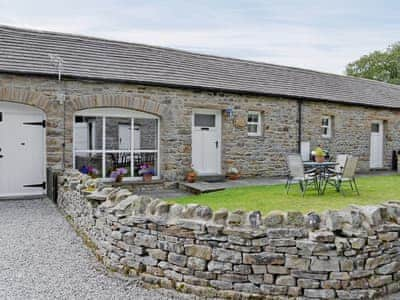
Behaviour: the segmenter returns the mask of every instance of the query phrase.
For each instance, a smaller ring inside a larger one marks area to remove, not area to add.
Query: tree
[[[384,51],[375,51],[369,54],[363,56],[359,59],[355,61],[348,64],[346,68],[346,74],[352,76],[376,80],[394,84],[400,85],[400,41],[390,46]]]

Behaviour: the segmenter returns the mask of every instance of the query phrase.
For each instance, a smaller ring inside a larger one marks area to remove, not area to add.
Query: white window
[[[323,116],[322,119],[321,123],[322,133],[322,137],[326,138],[330,138],[332,135],[332,117],[330,116]]]
[[[94,169],[98,177],[109,178],[112,171],[118,168],[125,168],[127,173],[124,177],[137,178],[141,177],[139,172],[142,167],[151,172],[155,178],[159,178],[159,118],[155,116],[145,113],[126,109],[95,108],[77,112],[74,117],[73,156],[73,163],[75,168],[85,173]]]
[[[248,114],[248,119],[247,123],[248,133],[249,136],[261,136],[261,113],[259,112],[249,111]]]

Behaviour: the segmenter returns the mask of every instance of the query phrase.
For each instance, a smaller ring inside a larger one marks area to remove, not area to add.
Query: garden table
[[[313,169],[317,170],[315,171],[317,178],[317,182],[318,194],[321,194],[321,188],[324,184],[324,180],[327,180],[328,169],[333,168],[339,163],[335,162],[330,162],[332,161],[326,162],[319,162],[307,161],[309,162],[304,162],[304,165],[305,169]]]

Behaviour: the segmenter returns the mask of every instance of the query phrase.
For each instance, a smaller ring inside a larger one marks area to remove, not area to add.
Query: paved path
[[[22,201],[14,200],[12,201],[0,201],[0,299],[133,299],[137,300],[178,299],[195,299],[192,297],[161,289],[155,290],[148,290],[139,286],[136,280],[127,280],[106,274],[102,265],[98,263],[90,251],[86,249],[81,240],[70,227],[53,203],[48,200],[28,200]]]

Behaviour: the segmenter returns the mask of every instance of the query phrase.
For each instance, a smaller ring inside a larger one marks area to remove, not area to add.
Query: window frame
[[[157,159],[157,163],[155,167],[157,168],[156,176],[151,177],[154,179],[160,179],[161,177],[160,164],[161,166],[160,157],[160,118],[157,116],[134,110],[119,108],[89,108],[74,113],[73,118],[73,133],[72,148],[73,168],[76,169],[76,153],[101,154],[102,156],[102,169],[100,170],[99,178],[106,182],[112,181],[112,179],[106,176],[106,158],[108,153],[130,153],[130,163],[131,173],[134,169],[134,153],[154,153]],[[157,137],[156,141],[157,145],[156,149],[152,150],[146,150],[135,149],[134,130],[132,131],[131,138],[131,148],[128,150],[116,150],[106,149],[106,118],[130,118],[130,124],[131,128],[135,128],[135,119],[150,119],[157,120]],[[100,149],[84,150],[76,149],[75,140],[76,142],[75,130],[76,118],[77,116],[84,117],[95,117],[102,118],[102,148]],[[124,176],[123,181],[137,181],[142,179],[142,176],[135,176],[132,172],[129,176]]]
[[[327,115],[323,115],[321,118],[321,122],[322,136],[324,138],[331,138],[332,136],[332,116]],[[327,126],[326,124],[325,126],[323,120],[327,120],[328,122]],[[327,129],[327,133],[325,135],[324,131],[325,127]]]
[[[262,135],[262,131],[261,129],[262,125],[261,121],[262,115],[260,111],[248,111],[247,114],[247,132],[248,136],[255,137],[260,136]],[[258,121],[256,122],[249,122],[249,115],[257,115],[258,119]],[[255,132],[249,132],[248,127],[248,125],[256,125],[257,127],[257,131]]]

